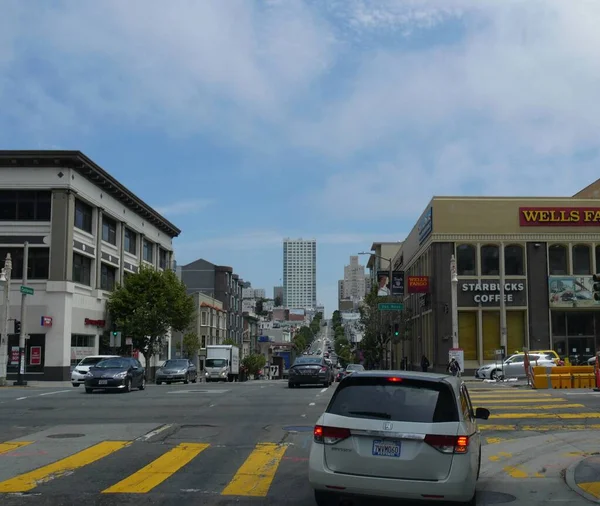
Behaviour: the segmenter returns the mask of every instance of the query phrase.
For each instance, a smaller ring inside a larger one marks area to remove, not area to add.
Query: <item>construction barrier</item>
[[[533,376],[532,387],[536,389],[562,389],[585,388],[594,388],[598,380],[596,379],[597,373],[594,366],[557,366],[555,367],[533,366]]]

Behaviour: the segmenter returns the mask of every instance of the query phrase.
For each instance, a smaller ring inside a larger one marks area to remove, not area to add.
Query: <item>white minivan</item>
[[[476,485],[481,465],[481,438],[476,419],[487,420],[491,413],[485,408],[473,408],[466,386],[460,378],[447,375],[406,371],[360,371],[346,377],[338,386],[325,411],[316,423],[309,459],[309,481],[314,491],[317,505],[337,504],[336,499],[360,497],[375,504],[380,499],[416,500],[454,502],[476,505]]]

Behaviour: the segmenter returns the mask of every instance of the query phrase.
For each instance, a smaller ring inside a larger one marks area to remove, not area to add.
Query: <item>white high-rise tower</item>
[[[284,306],[291,309],[312,308],[316,308],[317,304],[316,281],[316,239],[311,239],[307,240],[286,238],[283,242],[283,302]]]

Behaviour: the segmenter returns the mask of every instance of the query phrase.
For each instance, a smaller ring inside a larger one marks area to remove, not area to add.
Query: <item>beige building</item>
[[[377,271],[389,271],[389,260],[384,260],[395,258],[398,254],[402,246],[402,242],[374,242],[371,247],[371,251],[372,253],[367,263],[367,267],[370,273],[370,286],[373,286],[377,284]]]
[[[466,369],[472,369],[494,358],[494,351],[501,348],[500,307],[500,269],[504,271],[504,295],[506,315],[506,352],[510,354],[525,347],[532,349],[552,349],[576,362],[593,355],[600,344],[600,301],[595,299],[592,275],[600,270],[600,206],[595,197],[600,194],[600,183],[596,182],[575,196],[549,198],[433,197],[394,258],[395,270],[405,271],[405,307],[413,313],[406,343],[396,346],[394,360],[397,367],[403,354],[417,368],[423,352],[437,368],[445,367],[452,344],[451,283],[450,262],[452,254],[456,256],[458,281],[458,327],[459,347],[463,349]],[[413,276],[424,276],[429,288],[425,293],[410,293]]]

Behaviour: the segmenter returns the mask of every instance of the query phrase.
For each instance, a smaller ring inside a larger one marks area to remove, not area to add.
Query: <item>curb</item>
[[[600,504],[600,499],[582,489],[578,484],[575,479],[575,473],[577,468],[583,463],[591,457],[587,457],[574,463],[573,463],[566,469],[565,474],[565,481],[568,486],[576,493],[591,502],[595,503]]]

